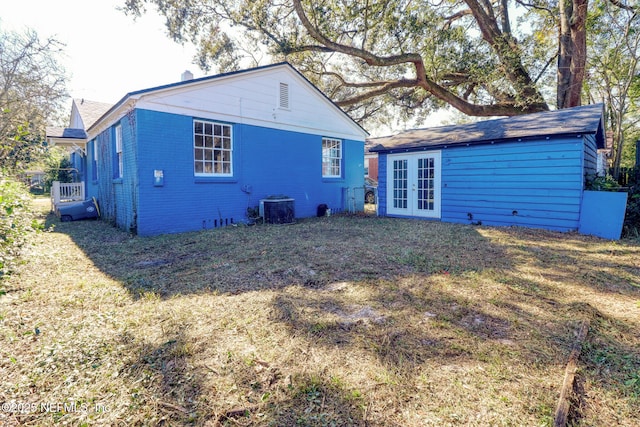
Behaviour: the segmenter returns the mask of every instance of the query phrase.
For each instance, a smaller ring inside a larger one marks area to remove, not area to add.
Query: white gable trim
[[[135,108],[136,100],[132,98],[129,98],[119,103],[111,110],[94,124],[91,128],[86,131],[87,135],[87,140],[91,140],[97,137],[101,133],[121,120],[126,114],[128,112]]]
[[[87,131],[89,140],[120,120],[129,111],[135,108],[213,119],[297,132],[325,135],[329,132],[331,136],[348,139],[363,140],[369,134],[357,124],[290,65],[285,63],[279,65],[260,68],[209,78],[200,79],[129,94]],[[224,99],[224,107],[216,110],[211,108],[204,99],[198,99],[198,95],[206,95],[207,92]],[[289,109],[280,108],[280,83],[288,84],[289,92]],[[239,90],[248,84],[256,85],[250,89]],[[300,109],[305,107],[309,110],[306,117]],[[237,94],[233,93],[233,87],[239,89]],[[266,101],[268,95],[273,98],[271,102]]]

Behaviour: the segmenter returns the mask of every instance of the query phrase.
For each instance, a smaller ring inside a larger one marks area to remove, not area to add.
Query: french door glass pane
[[[435,171],[434,158],[418,158],[418,168],[417,173],[418,177],[417,182],[418,193],[417,206],[419,210],[434,210],[434,187]]]
[[[394,178],[393,179],[393,204],[394,208],[406,209],[408,205],[408,172],[407,168],[408,164],[407,160],[394,160],[393,167]]]

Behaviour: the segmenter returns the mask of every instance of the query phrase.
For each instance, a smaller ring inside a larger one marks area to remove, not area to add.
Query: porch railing
[[[51,189],[51,196],[52,208],[55,210],[59,204],[81,201],[85,200],[84,182],[70,183],[62,183],[57,181],[53,181]]]

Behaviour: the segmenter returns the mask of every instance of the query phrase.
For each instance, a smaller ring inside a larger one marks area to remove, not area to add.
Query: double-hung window
[[[114,172],[115,178],[123,178],[123,154],[122,131],[122,126],[118,124],[115,128],[115,145],[116,163],[114,166]]]
[[[232,129],[231,125],[214,122],[198,120],[194,120],[194,172],[196,176],[230,176],[233,174],[232,165],[232,155],[233,151],[232,140]]]
[[[338,139],[328,138],[323,138],[322,143],[322,176],[332,178],[341,177],[342,169],[342,141]]]

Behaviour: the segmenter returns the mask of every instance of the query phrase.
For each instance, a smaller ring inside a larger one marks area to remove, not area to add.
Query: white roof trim
[[[260,126],[266,126],[276,129],[307,132],[313,134],[326,135],[327,129],[293,126],[271,122],[266,122],[230,115],[226,119],[223,115],[209,112],[158,104],[153,104],[153,97],[167,93],[188,90],[193,90],[194,87],[221,83],[231,80],[241,80],[253,74],[269,72],[273,70],[284,69],[292,77],[302,84],[317,92],[317,99],[331,109],[344,116],[345,123],[352,129],[352,133],[332,136],[348,139],[356,139],[365,138],[369,134],[317,88],[288,63],[281,63],[237,72],[176,83],[134,92],[128,94],[101,118],[87,130],[88,141],[92,139],[122,119],[127,112],[137,107],[139,103],[144,103],[148,109],[155,111],[172,112],[185,115],[193,115],[205,118],[210,118]]]
[[[84,154],[86,154],[86,148],[87,140],[85,139],[70,138],[56,137],[47,137],[47,141],[50,146],[55,146],[63,148],[71,152],[74,151],[80,151]]]

